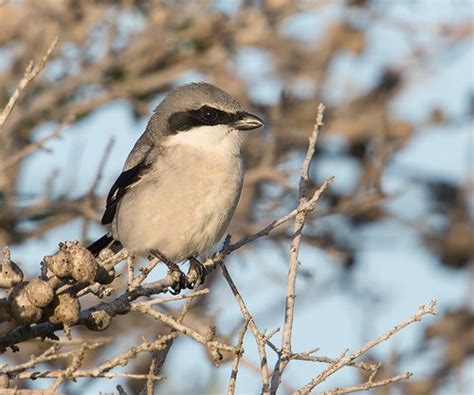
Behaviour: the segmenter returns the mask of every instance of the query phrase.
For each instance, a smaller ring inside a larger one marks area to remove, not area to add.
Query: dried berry
[[[58,296],[57,305],[55,306],[53,314],[48,318],[51,323],[57,324],[61,323],[67,326],[72,326],[78,321],[80,313],[80,305],[79,300],[66,293]]]
[[[71,275],[72,270],[72,266],[71,257],[69,251],[64,250],[60,250],[55,254],[51,256],[45,256],[44,260],[49,270],[57,276],[60,277],[67,277]]]
[[[108,328],[112,320],[112,318],[107,312],[103,311],[93,311],[95,312],[91,312],[87,318],[86,323],[87,328],[94,331],[102,331]]]
[[[46,307],[53,299],[54,295],[53,290],[48,282],[37,278],[35,278],[29,282],[25,288],[25,292],[26,296],[30,302],[34,305],[38,307]]]
[[[0,270],[0,288],[4,288],[8,289],[23,281],[23,272],[17,264],[10,260],[10,252],[8,248],[4,248],[2,252],[3,252],[3,259]]]
[[[11,313],[16,322],[20,324],[31,324],[37,322],[41,319],[42,313],[42,309],[32,304],[28,299],[26,295],[25,289],[28,283],[29,282],[21,282],[14,287],[11,292],[8,298]]]
[[[89,284],[94,282],[98,266],[94,256],[90,251],[83,247],[75,246],[71,246],[69,250],[72,262],[72,277],[78,282]]]

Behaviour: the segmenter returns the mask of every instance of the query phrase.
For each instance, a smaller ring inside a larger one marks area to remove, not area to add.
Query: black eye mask
[[[195,127],[207,125],[224,125],[232,123],[242,119],[244,117],[245,113],[241,111],[235,113],[231,113],[208,106],[204,106],[199,109],[179,112],[177,112],[171,115],[168,120],[169,132],[172,134],[189,130]]]

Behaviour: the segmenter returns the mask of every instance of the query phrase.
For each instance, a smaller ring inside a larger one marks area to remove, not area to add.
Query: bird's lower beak
[[[232,126],[236,129],[243,131],[248,131],[256,129],[264,126],[264,121],[255,115],[248,113],[244,112],[242,118],[232,123]]]

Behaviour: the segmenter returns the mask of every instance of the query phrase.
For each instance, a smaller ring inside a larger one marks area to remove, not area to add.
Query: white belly
[[[155,249],[172,261],[178,262],[190,257],[209,253],[210,249],[221,239],[233,215],[239,198],[242,185],[242,164],[239,156],[227,155],[221,157],[209,156],[185,150],[173,150],[173,160],[168,160],[164,157],[157,163],[157,171],[151,174],[126,193],[119,204],[112,229],[114,237],[132,252],[138,254],[147,253]]]

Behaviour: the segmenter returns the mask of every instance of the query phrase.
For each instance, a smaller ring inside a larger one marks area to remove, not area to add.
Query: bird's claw
[[[193,281],[188,281],[187,284],[187,288],[190,289],[194,289],[195,286],[197,281],[199,281],[199,285],[203,283],[208,273],[204,265],[197,259],[193,257],[192,256],[189,260],[190,262],[190,266],[187,275],[188,280],[190,277],[196,279]]]
[[[157,250],[153,250],[152,255],[156,257],[162,261],[168,268],[168,274],[173,280],[173,284],[170,288],[170,294],[176,295],[180,293],[182,289],[185,289],[187,281],[186,279],[186,275],[182,272],[177,264],[171,261],[164,256]]]
[[[172,277],[174,281],[172,286],[171,287],[170,292],[172,295],[176,295],[180,293],[182,289],[186,289],[187,285],[187,281],[186,276],[179,268],[176,264],[173,264],[173,266],[169,267],[169,271],[168,274]]]

